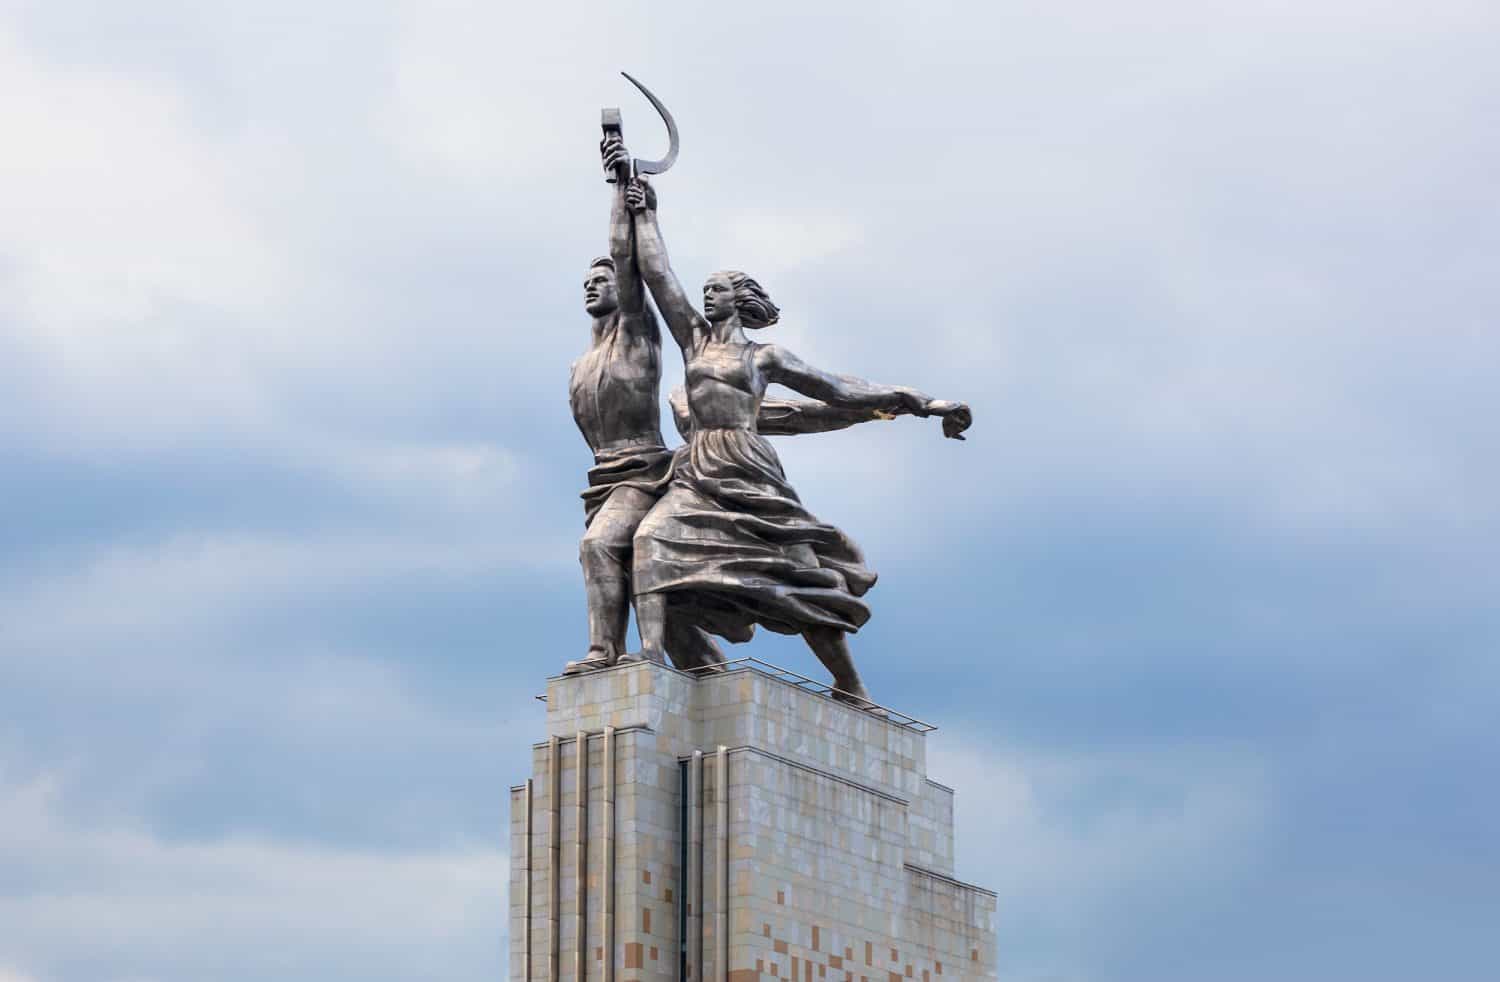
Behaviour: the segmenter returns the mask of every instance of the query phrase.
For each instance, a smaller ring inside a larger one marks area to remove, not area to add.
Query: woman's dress
[[[755,367],[755,343],[710,343],[700,335],[686,364],[688,399],[693,425],[686,444],[676,452],[668,491],[641,522],[634,539],[634,585],[637,593],[665,593],[672,608],[684,607],[705,629],[734,641],[748,640],[756,623],[783,634],[798,634],[818,626],[852,633],[865,623],[871,613],[861,598],[876,581],[876,574],[865,567],[860,548],[839,529],[820,522],[802,506],[770,444],[753,427],[766,384]]]

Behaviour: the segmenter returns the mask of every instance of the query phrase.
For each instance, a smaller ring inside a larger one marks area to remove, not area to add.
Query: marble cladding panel
[[[677,768],[675,755],[664,752],[658,734],[635,729],[617,735],[618,788],[617,793],[615,902],[615,978],[621,980],[676,980],[677,971],[677,944],[676,885],[680,877]],[[596,959],[589,970],[599,967]]]
[[[994,978],[994,897],[947,878],[914,871],[905,866],[910,832],[908,803],[753,751],[730,754],[730,980],[736,982],[775,978],[807,982],[869,980]]]
[[[910,899],[905,931],[914,946],[950,953],[951,964],[959,967],[962,978],[991,979],[996,977],[995,952],[997,902],[994,895],[965,884],[908,868],[908,895]]]
[[[676,864],[665,856],[666,849],[646,849],[631,862],[620,867],[617,882],[620,899],[616,913],[616,978],[639,978],[643,972],[653,977],[672,978],[676,977],[677,925],[673,884],[676,877]]]
[[[568,737],[580,729],[590,732],[600,731],[606,726],[620,728],[645,727],[681,742],[677,752],[690,751],[694,739],[692,707],[696,683],[690,676],[654,665],[638,663],[577,676],[548,679],[547,685],[547,734]]]
[[[931,781],[924,781],[920,794],[911,801],[908,815],[909,833],[906,862],[921,868],[949,876],[954,875],[954,851],[953,790]]]
[[[921,733],[896,725],[823,696],[757,673],[745,671],[700,680],[697,707],[701,742],[707,746],[755,746],[868,785],[889,794],[909,799],[918,795],[925,776],[925,738]]]

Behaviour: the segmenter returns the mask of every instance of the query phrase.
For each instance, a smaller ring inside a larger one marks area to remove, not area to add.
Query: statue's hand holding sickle
[[[660,100],[641,83],[627,73],[621,72],[623,76],[639,89],[657,110],[667,127],[670,144],[667,154],[659,160],[648,160],[630,157],[624,146],[621,114],[619,108],[606,108],[601,111],[601,127],[603,131],[601,146],[607,182],[614,183],[622,181],[628,184],[641,175],[664,173],[674,164],[679,152],[679,135],[675,120]]]

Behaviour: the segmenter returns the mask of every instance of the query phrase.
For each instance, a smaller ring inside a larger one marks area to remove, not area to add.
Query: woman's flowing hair
[[[734,288],[734,303],[742,325],[745,329],[756,329],[768,327],[777,323],[779,319],[779,309],[767,292],[756,280],[743,272],[729,269],[725,274]]]

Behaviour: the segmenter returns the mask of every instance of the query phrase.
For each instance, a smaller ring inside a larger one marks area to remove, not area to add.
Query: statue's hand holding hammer
[[[600,152],[604,170],[607,175],[616,175],[629,172],[630,155],[621,138],[617,133],[610,133],[600,141]]]
[[[657,199],[653,186],[643,177],[638,177],[631,180],[625,192],[626,205],[634,212],[639,213],[656,211]]]

